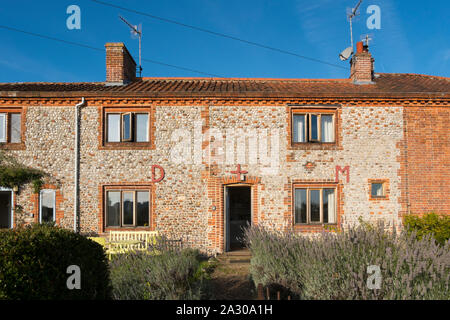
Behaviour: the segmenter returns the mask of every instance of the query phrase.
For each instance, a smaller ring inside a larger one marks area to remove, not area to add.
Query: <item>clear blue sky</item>
[[[124,42],[134,56],[138,56],[138,41],[131,39],[129,29],[118,18],[119,13],[134,24],[143,23],[143,58],[149,59],[228,77],[299,78],[348,78],[350,71],[305,60],[159,21],[120,9],[102,6],[89,0],[62,0],[54,1],[16,0],[2,2],[0,9],[0,25],[7,26],[100,48],[107,42]],[[356,0],[149,0],[102,0],[110,3],[155,15],[321,60],[347,68],[349,62],[341,62],[337,54],[350,45],[349,26],[346,16],[346,9],[356,5]],[[361,14],[354,24],[354,40],[359,41],[362,34],[371,34],[374,39],[371,51],[375,59],[376,72],[403,73],[416,73],[450,77],[450,32],[449,23],[450,1],[446,0],[422,1],[364,0],[361,7]],[[62,82],[105,81],[105,53],[34,37],[0,28],[0,82],[27,82],[31,81]],[[195,77],[203,75],[145,62],[143,76],[172,77]],[[67,30],[66,21],[69,16],[66,12],[67,7],[73,4],[81,8],[81,30]],[[381,10],[381,30],[369,30],[365,24],[370,15],[366,11],[369,5],[378,5]]]

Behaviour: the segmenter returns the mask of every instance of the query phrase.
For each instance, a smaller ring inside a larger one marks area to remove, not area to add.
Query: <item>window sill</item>
[[[380,201],[389,200],[389,197],[385,196],[383,197],[370,197],[369,200],[372,201]]]
[[[340,148],[336,142],[330,143],[310,142],[308,143],[291,143],[290,147],[292,151],[293,150],[336,150]]]
[[[25,150],[25,144],[23,143],[10,143],[0,142],[0,149],[11,150]]]
[[[101,147],[101,149],[110,150],[135,150],[152,149],[152,146],[153,147],[151,142],[119,142],[115,143],[104,143]]]
[[[105,232],[114,231],[152,231],[150,226],[140,227],[142,226],[136,227],[114,227],[110,226],[112,227],[107,227],[105,228]]]
[[[294,231],[303,232],[311,232],[311,233],[327,231],[335,231],[335,229],[339,227],[337,223],[316,223],[314,224],[294,224]]]

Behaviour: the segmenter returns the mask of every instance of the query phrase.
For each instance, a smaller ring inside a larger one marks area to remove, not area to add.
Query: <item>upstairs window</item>
[[[21,113],[9,112],[2,112],[0,115],[0,143],[7,144],[5,143],[16,144],[20,144],[22,141],[21,136],[22,132],[21,131],[22,117]]]
[[[131,142],[149,142],[149,113],[127,112],[123,113],[106,113],[106,142],[110,143]]]
[[[306,113],[293,113],[292,128],[292,139],[293,143],[335,143],[335,118],[334,114]]]

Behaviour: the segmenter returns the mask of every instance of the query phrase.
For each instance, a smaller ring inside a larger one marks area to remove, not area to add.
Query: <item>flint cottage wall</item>
[[[227,138],[227,129],[248,131],[264,129],[279,133],[279,167],[273,174],[266,174],[259,158],[252,164],[249,160],[258,149],[245,148],[245,161],[240,163],[247,172],[252,184],[254,222],[279,230],[293,229],[302,232],[317,231],[317,227],[293,226],[292,187],[294,183],[335,183],[336,166],[349,167],[349,181],[343,176],[339,176],[339,221],[343,226],[358,223],[358,216],[370,221],[380,219],[397,225],[401,224],[402,200],[401,175],[404,134],[405,107],[399,106],[365,106],[339,105],[338,119],[339,141],[337,147],[326,149],[294,149],[289,143],[290,127],[289,120],[291,107],[276,105],[246,105],[188,106],[157,105],[152,107],[153,147],[145,149],[102,149],[99,136],[101,130],[102,106],[93,106],[88,105],[81,110],[80,169],[80,232],[105,234],[104,220],[103,185],[151,185],[151,229],[159,230],[172,238],[181,238],[193,245],[208,251],[219,252],[223,250],[223,185],[235,176],[229,172],[236,170],[237,154],[234,162],[209,165],[203,158],[201,163],[174,163],[171,153],[178,141],[173,139],[173,133],[179,129],[194,133],[196,123],[201,123],[203,133],[213,129],[223,133],[223,139]],[[10,151],[24,164],[43,170],[49,175],[47,187],[57,189],[57,224],[67,228],[73,228],[74,174],[74,106],[44,106],[26,106],[25,149]],[[38,200],[28,185],[17,194],[16,203],[24,208],[23,213],[17,215],[15,221],[32,222],[38,218]],[[369,181],[377,179],[388,181],[389,188],[387,200],[370,200]],[[160,183],[152,183],[150,168],[155,163],[165,169],[165,177]],[[409,127],[415,125],[413,117],[409,114]],[[304,167],[307,162],[315,164],[311,170]],[[202,150],[207,149],[208,143],[202,142]],[[449,209],[441,203],[438,208]],[[191,151],[195,144],[192,137]]]

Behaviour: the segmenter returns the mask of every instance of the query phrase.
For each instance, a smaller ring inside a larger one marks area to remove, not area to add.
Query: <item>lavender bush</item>
[[[251,271],[254,282],[266,285],[281,285],[301,299],[412,299],[450,299],[449,286],[450,244],[449,240],[440,247],[430,236],[419,239],[413,234],[386,232],[383,225],[369,227],[361,226],[337,233],[326,232],[314,238],[307,237],[292,233],[270,232],[260,227],[252,227],[246,230],[246,242],[252,253]],[[367,268],[372,265],[380,266],[381,274],[381,289],[371,289],[368,285],[368,275]]]
[[[179,250],[160,250],[158,255],[149,254],[145,252],[132,252],[115,256],[110,263],[110,268],[111,280],[113,288],[113,298],[119,300],[196,300],[201,298],[202,284],[202,276],[199,272],[200,265],[199,254],[198,250],[187,249]]]

